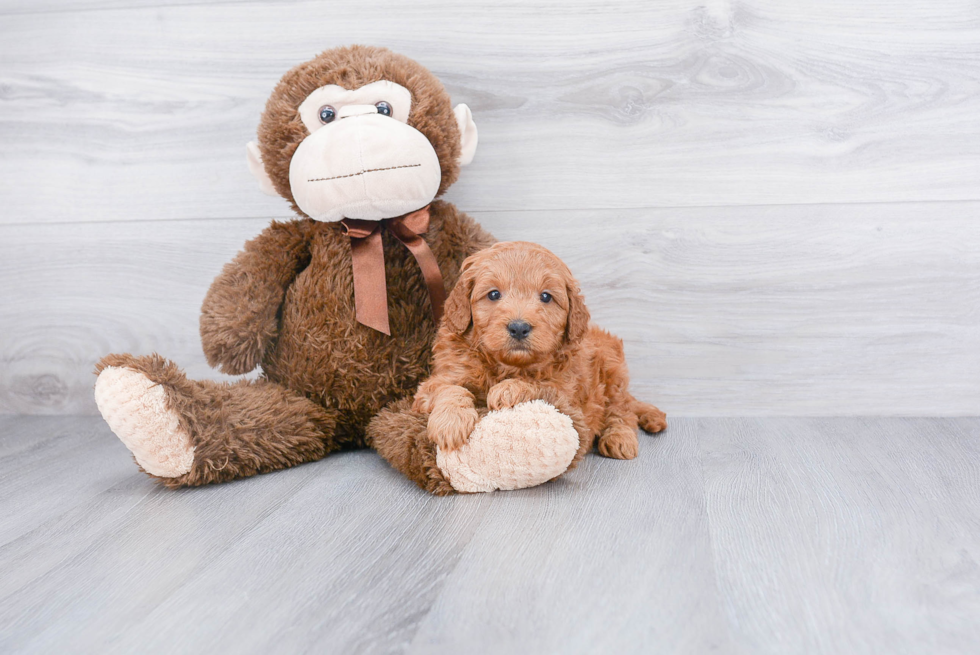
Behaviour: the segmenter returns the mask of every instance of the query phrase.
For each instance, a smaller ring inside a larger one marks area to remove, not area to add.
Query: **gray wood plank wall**
[[[261,195],[245,170],[244,153],[268,93],[283,71],[328,47],[355,42],[387,45],[421,61],[443,79],[455,101],[470,104],[481,131],[477,157],[447,197],[501,238],[536,240],[566,258],[583,283],[595,320],[625,338],[637,392],[676,415],[960,415],[980,413],[980,60],[980,6],[975,2],[730,2],[675,0],[660,2],[335,2],[162,0],[7,0],[0,10],[0,413],[92,413],[92,364],[107,351],[161,352],[198,376],[220,377],[206,367],[197,336],[197,311],[209,282],[226,260],[273,218],[290,217],[285,202]]]

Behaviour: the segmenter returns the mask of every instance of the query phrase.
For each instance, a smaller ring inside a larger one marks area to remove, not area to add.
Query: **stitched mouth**
[[[309,179],[308,182],[328,181],[333,180],[358,176],[372,172],[387,171],[391,170],[417,167],[421,167],[420,162],[415,164],[395,166],[371,169],[367,169],[354,173],[329,177]]]

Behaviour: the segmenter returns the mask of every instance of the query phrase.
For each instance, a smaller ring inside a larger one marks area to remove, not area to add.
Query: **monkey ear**
[[[249,170],[256,179],[261,190],[268,195],[279,196],[263,164],[260,151],[257,143],[253,141],[246,144],[246,162]]]
[[[568,304],[569,304],[566,328],[566,338],[569,343],[573,343],[583,338],[588,330],[589,323],[591,318],[590,313],[585,305],[583,296],[577,282],[570,278],[567,287]]]
[[[472,256],[464,261],[461,270],[461,275],[457,283],[450,293],[445,304],[442,324],[451,332],[457,335],[461,335],[466,332],[472,322],[471,303],[471,296],[474,284],[474,276],[471,271],[473,260]]]
[[[460,166],[465,166],[472,162],[478,142],[478,132],[470,110],[468,106],[464,104],[460,104],[455,107],[454,112],[458,125],[461,138],[461,153],[459,159]]]

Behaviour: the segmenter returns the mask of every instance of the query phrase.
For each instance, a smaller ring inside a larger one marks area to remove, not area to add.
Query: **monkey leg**
[[[335,438],[336,415],[306,398],[270,381],[243,381],[232,384],[189,380],[175,364],[159,356],[108,355],[97,364],[96,401],[100,411],[112,430],[132,452],[141,469],[170,488],[195,486],[245,477],[319,459],[340,447]]]
[[[428,415],[415,412],[411,410],[412,400],[408,398],[392,403],[383,408],[370,422],[367,429],[367,443],[396,469],[405,475],[423,489],[437,495],[453,494],[455,490],[438,466],[436,447],[427,437],[427,423]]]
[[[424,489],[439,496],[458,492],[481,492],[524,488],[538,485],[561,475],[580,459],[584,448],[575,421],[540,399],[490,413],[484,408],[479,409],[481,419],[464,446],[449,452],[441,452],[427,437],[427,415],[412,411],[410,398],[386,406],[367,427],[367,443],[374,448],[394,467]]]

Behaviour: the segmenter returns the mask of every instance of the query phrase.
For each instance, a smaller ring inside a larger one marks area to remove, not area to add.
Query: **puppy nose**
[[[507,324],[507,329],[510,336],[517,340],[523,340],[527,338],[533,327],[528,322],[521,320],[514,320]]]

